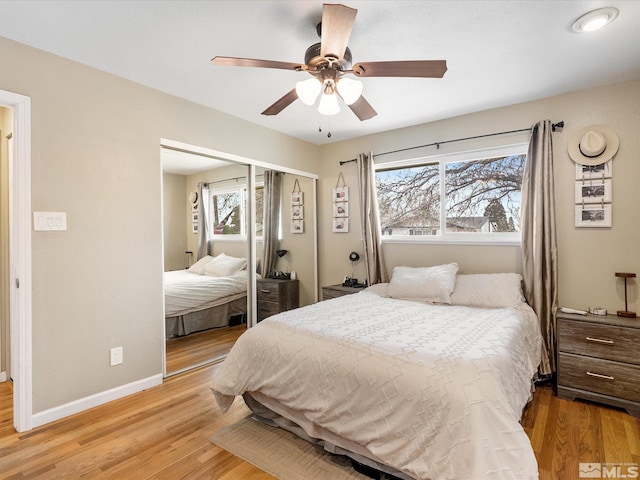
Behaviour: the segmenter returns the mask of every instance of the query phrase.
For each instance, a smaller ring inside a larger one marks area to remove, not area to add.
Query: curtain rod
[[[197,184],[203,183],[206,185],[210,185],[212,184],[228,182],[232,181],[236,181],[248,178],[245,176],[240,176],[238,177],[232,177],[227,179],[208,182],[200,182]],[[254,176],[257,178],[258,177],[262,177],[265,175],[261,174],[259,174]]]
[[[374,154],[375,157],[421,148],[436,146],[437,150],[441,145],[456,142],[493,136],[530,131],[532,128],[523,128],[525,129],[520,129],[480,135],[438,142],[395,150],[378,154]],[[561,129],[565,126],[563,120],[556,123],[552,124],[552,131],[555,132],[557,128]],[[340,161],[339,164],[342,165],[348,163],[354,162],[358,159],[354,159],[344,161]]]

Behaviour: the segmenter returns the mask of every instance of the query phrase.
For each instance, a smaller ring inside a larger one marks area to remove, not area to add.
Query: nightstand
[[[279,279],[257,279],[257,305],[258,309],[257,318],[258,322],[268,317],[284,311],[293,309],[299,307],[299,283],[297,279],[294,280],[290,279],[283,280]]]
[[[604,316],[567,314],[560,312],[557,316],[557,348],[558,352],[557,385],[558,397],[571,400],[578,398],[600,402],[626,409],[629,414],[640,418],[640,354],[638,348],[640,344],[640,321],[611,315]]]
[[[336,284],[338,285],[333,285],[322,287],[322,300],[330,299],[352,294],[357,293],[363,290],[365,288],[359,288],[344,286],[340,284]]]

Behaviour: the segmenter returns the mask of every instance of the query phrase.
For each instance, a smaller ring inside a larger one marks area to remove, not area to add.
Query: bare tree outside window
[[[240,192],[231,192],[227,193],[214,193],[212,196],[212,219],[213,231],[215,235],[237,235],[241,234],[241,225],[240,212],[241,196]]]
[[[522,178],[525,160],[525,154],[495,157],[478,160],[430,164],[376,172],[376,182],[383,235],[441,235],[443,230],[441,223],[441,201],[445,206],[445,233],[469,232],[478,233],[518,232],[520,228],[520,206]],[[441,200],[440,172],[444,168],[445,197]]]

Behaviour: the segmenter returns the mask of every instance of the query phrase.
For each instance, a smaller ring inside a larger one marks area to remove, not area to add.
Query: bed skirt
[[[332,433],[326,436],[335,438],[327,439],[319,438],[323,435],[310,436],[301,425],[305,425],[303,414],[298,415],[277,401],[268,398],[258,393],[244,392],[243,397],[246,404],[252,412],[255,419],[271,426],[282,428],[309,442],[322,447],[328,452],[335,455],[347,456],[358,463],[393,476],[400,480],[417,480],[412,477],[364,454],[367,450],[351,441],[341,438]],[[306,427],[317,431],[322,430],[306,421]],[[288,413],[284,415],[277,413],[275,409]],[[264,405],[270,403],[274,409]]]
[[[181,315],[165,318],[166,328],[166,338],[182,336],[209,329],[229,326],[230,318],[234,316],[246,314],[247,310],[247,298],[244,296],[233,301],[199,311]]]

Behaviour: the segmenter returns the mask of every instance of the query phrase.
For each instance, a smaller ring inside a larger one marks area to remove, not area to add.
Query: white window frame
[[[238,192],[240,193],[240,200],[241,234],[214,234],[213,227],[212,218],[207,218],[207,227],[209,230],[209,238],[213,239],[217,242],[243,242],[247,241],[247,222],[246,215],[247,191],[248,187],[246,183],[241,184],[236,184],[232,186],[224,186],[213,188],[209,187],[208,202],[208,217],[212,217],[213,213],[212,197],[215,195]],[[264,188],[264,182],[255,182],[254,188],[260,187]],[[256,240],[261,241],[263,236],[256,236]]]
[[[450,163],[478,160],[487,158],[514,155],[526,155],[528,148],[528,143],[520,143],[498,147],[458,152],[389,162],[375,163],[375,170],[386,170],[394,168],[406,168],[429,164],[438,164],[440,173],[440,217],[441,235],[381,235],[382,243],[422,244],[447,244],[470,245],[493,245],[500,246],[521,245],[521,232],[502,232],[482,233],[448,232],[443,227],[446,223],[445,166]]]

